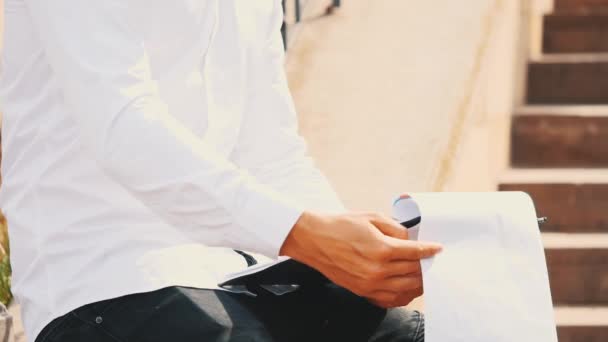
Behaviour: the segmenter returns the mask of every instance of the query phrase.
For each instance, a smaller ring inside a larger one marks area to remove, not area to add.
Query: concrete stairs
[[[552,56],[546,56],[539,60],[530,63],[528,69],[528,80],[527,103],[533,104],[608,104],[608,54],[557,54]]]
[[[559,342],[605,342],[608,331],[608,310],[604,307],[560,307],[556,308],[556,321],[559,327]]]
[[[560,168],[564,167],[597,168],[608,167],[608,135],[608,106],[562,106],[536,106],[520,109],[513,118],[511,145],[512,155],[512,166],[517,167],[534,167],[539,166]]]
[[[604,13],[592,12],[587,14],[583,13],[557,13],[545,16],[544,21],[544,27],[542,47],[545,53],[587,53],[608,52],[608,42],[605,38],[608,33],[608,12]]]
[[[604,0],[554,0],[555,13],[581,14],[585,14],[600,13],[608,12],[608,2]]]
[[[608,0],[555,0],[555,12],[544,17],[543,49],[545,54],[538,60],[530,61],[528,69],[527,104],[516,112],[513,119],[511,137],[511,169],[501,180],[499,190],[515,190],[528,192],[535,202],[539,216],[549,216],[549,222],[541,228],[545,250],[560,342],[608,342]]]

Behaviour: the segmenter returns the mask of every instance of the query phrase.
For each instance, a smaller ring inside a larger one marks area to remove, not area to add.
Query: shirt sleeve
[[[218,153],[213,147],[176,120],[160,96],[151,72],[147,54],[141,38],[129,25],[128,15],[133,2],[122,0],[27,0],[27,5],[43,46],[44,55],[51,67],[56,81],[86,144],[102,169],[136,198],[166,221],[180,229],[203,229],[207,227],[210,200],[233,221],[228,232],[219,232],[216,238],[201,242],[210,245],[227,244],[220,236],[225,235],[237,240],[227,241],[254,252],[276,257],[287,235],[301,214],[303,209],[296,201],[262,182]],[[239,230],[244,230],[242,239],[238,240]]]
[[[305,141],[298,133],[298,122],[294,103],[289,90],[284,68],[285,53],[280,29],[283,19],[283,14],[280,1],[275,1],[274,12],[265,31],[264,44],[252,49],[248,67],[250,83],[248,87],[250,92],[246,106],[246,112],[235,159],[238,164],[247,169],[262,182],[279,192],[291,196],[304,209],[333,214],[345,212],[344,206],[326,178],[315,165],[308,153]],[[258,122],[269,123],[262,133]]]

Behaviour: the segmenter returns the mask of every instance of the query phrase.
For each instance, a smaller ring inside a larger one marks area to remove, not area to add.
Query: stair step
[[[555,310],[555,316],[558,329],[558,338],[560,342],[603,342],[608,341],[608,307],[557,307]]]
[[[498,188],[503,191],[525,191],[533,198],[539,216],[545,216],[549,217],[549,222],[542,226],[542,231],[549,232],[591,233],[608,232],[608,170],[604,169],[513,169],[501,177]]]
[[[528,105],[520,107],[516,110],[516,115],[548,115],[548,114],[556,116],[573,116],[573,115],[585,117],[590,116],[604,116],[608,117],[608,105]]]
[[[569,55],[554,54],[545,56],[540,60],[530,62],[528,68],[527,101],[530,104],[608,104],[608,54],[593,54],[583,55],[579,54]]]
[[[567,106],[570,112],[563,109],[558,109],[555,115],[554,108],[542,106],[534,113],[530,110],[519,112],[513,117],[511,144],[511,164],[516,167],[608,167],[608,106],[600,106],[595,115],[579,115],[576,106]],[[589,111],[588,107],[581,107],[585,110]]]
[[[565,13],[589,13],[608,12],[608,0],[554,0],[554,7],[556,12]]]
[[[608,248],[608,234],[602,233],[549,233],[545,232],[541,234],[543,245],[546,249],[599,249]]]
[[[543,233],[542,237],[546,255],[553,300],[555,304],[582,305],[608,305],[608,300],[608,260],[608,234],[578,234],[556,233]]]
[[[543,43],[543,51],[546,53],[557,53],[604,52],[608,51],[608,13],[604,14],[552,14],[544,17]]]

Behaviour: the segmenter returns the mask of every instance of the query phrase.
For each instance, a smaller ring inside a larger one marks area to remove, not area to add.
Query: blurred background
[[[285,0],[286,22],[283,31],[287,49],[286,70],[299,115],[301,133],[307,138],[312,155],[350,209],[390,212],[391,200],[400,193],[426,191],[475,191],[520,190],[528,192],[535,201],[539,216],[549,216],[549,223],[542,227],[560,342],[608,342],[608,0],[426,0]],[[6,278],[9,268],[6,262],[0,268],[0,300],[8,301]],[[22,341],[17,304],[10,305],[16,324],[15,341]],[[420,299],[411,305],[420,308],[424,305]],[[0,254],[9,251],[6,244]]]

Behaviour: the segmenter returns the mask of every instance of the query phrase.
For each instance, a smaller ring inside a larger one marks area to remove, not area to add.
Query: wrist
[[[311,242],[313,241],[312,234],[314,230],[314,226],[318,226],[314,222],[318,221],[317,215],[306,211],[302,213],[285,240],[280,250],[280,256],[288,256],[299,261],[306,261],[309,250],[311,246]]]

